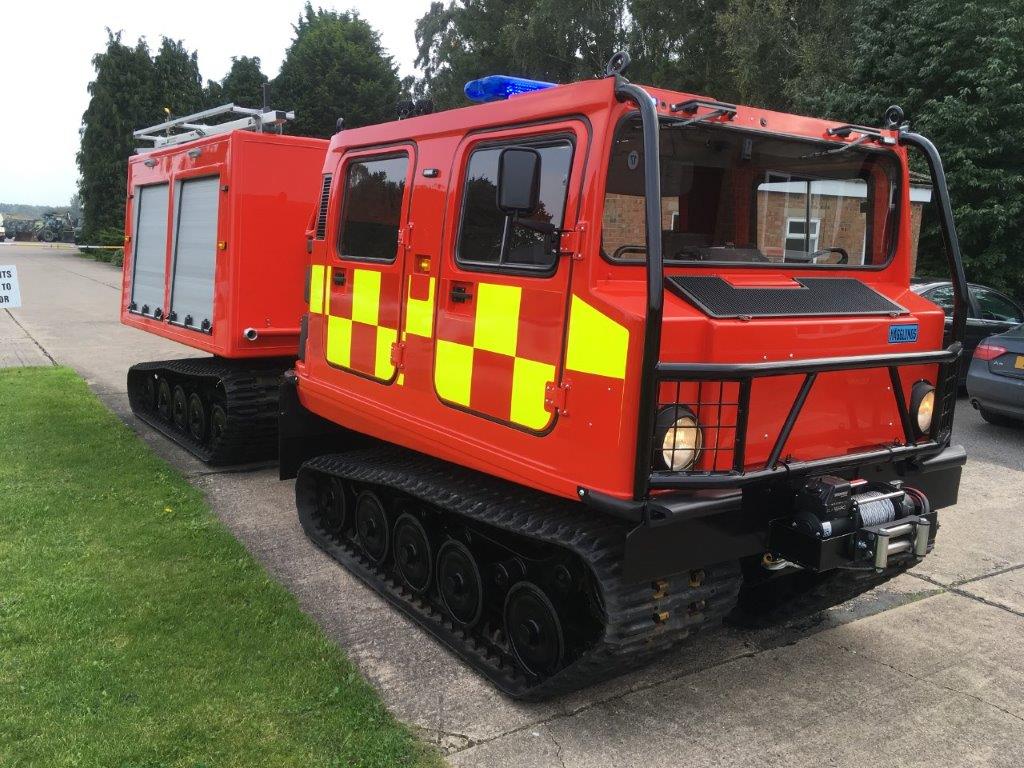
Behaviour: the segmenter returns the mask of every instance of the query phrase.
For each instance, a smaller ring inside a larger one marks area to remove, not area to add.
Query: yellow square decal
[[[381,273],[375,270],[361,269],[354,269],[352,296],[352,320],[374,326],[378,325],[380,292],[381,290]]]
[[[429,278],[428,298],[424,300],[411,298],[411,290],[412,278],[410,277],[407,289],[408,295],[406,315],[406,332],[413,335],[430,338],[432,334],[435,282],[434,276]]]
[[[473,366],[473,347],[438,339],[436,345],[434,379],[436,391],[439,397],[446,401],[468,407],[470,402]]]
[[[514,361],[510,421],[536,431],[544,429],[550,421],[552,415],[545,407],[546,385],[554,380],[555,366],[517,357]]]
[[[628,329],[604,314],[573,294],[571,304],[566,355],[566,369],[617,379],[625,379],[629,339]]]
[[[395,367],[391,361],[391,355],[392,347],[397,338],[397,330],[385,327],[377,327],[375,367],[374,377],[383,381],[390,380],[394,375]]]
[[[511,356],[516,355],[521,294],[521,288],[517,286],[509,286],[485,283],[477,284],[475,327],[474,332],[474,347],[496,353]]]
[[[352,332],[352,323],[350,319],[333,316],[328,316],[327,333],[326,356],[329,363],[344,367],[350,367]]]
[[[325,269],[324,265],[311,265],[310,278],[309,309],[311,313],[318,314],[323,313],[323,302]]]

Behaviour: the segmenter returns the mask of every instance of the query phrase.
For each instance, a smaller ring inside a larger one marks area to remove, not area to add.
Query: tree
[[[727,0],[706,0],[666,3],[661,0],[631,0],[629,7],[631,21],[628,37],[628,49],[633,61],[629,73],[630,79],[672,89],[714,96],[721,99],[734,98],[735,90],[725,50],[725,36],[718,19],[727,5]]]
[[[808,107],[837,119],[877,125],[887,105],[900,104],[914,129],[930,137],[942,152],[968,277],[1024,296],[1024,103],[1024,0],[917,0],[897,5],[881,0],[867,0],[857,5],[852,32],[855,41],[843,81],[837,80],[817,98],[807,98]],[[935,226],[924,228],[921,244],[922,263],[937,265],[942,262],[942,246]]]
[[[255,108],[262,106],[263,92],[263,85],[267,83],[268,79],[261,69],[261,62],[259,57],[240,56],[231,58],[232,64],[230,70],[221,82],[222,92],[222,103],[233,103],[240,106]]]
[[[451,0],[449,5],[435,1],[416,25],[418,52],[416,64],[424,70],[424,78],[417,90],[428,93],[439,109],[465,105],[464,84],[469,80],[492,74],[507,74],[557,82],[565,82],[591,77],[603,71],[608,59],[626,41],[626,0]]]
[[[202,79],[199,72],[196,52],[188,52],[182,42],[163,37],[159,51],[153,61],[153,80],[151,90],[155,111],[169,110],[172,115],[187,115],[200,110],[203,105]]]
[[[90,101],[82,119],[80,150],[76,156],[80,174],[79,193],[82,199],[85,239],[91,239],[104,229],[116,229],[123,226],[127,162],[135,147],[131,132],[153,120],[153,103],[151,91],[153,79],[153,63],[144,40],[139,40],[134,48],[123,45],[120,34],[109,31],[106,49],[93,57],[92,62],[97,75],[88,87]]]
[[[393,119],[401,91],[401,86],[393,60],[381,47],[378,33],[354,11],[341,13],[316,9],[309,2],[294,28],[295,37],[288,49],[280,73],[273,83],[275,107],[295,110],[296,119],[289,127],[298,134],[327,137],[334,133],[337,119],[343,117],[346,127],[354,127]]]

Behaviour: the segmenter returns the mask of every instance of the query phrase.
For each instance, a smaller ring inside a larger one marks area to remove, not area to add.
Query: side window
[[[991,290],[983,288],[974,288],[973,292],[978,305],[981,318],[987,320],[1017,323],[1021,323],[1021,311],[1010,300]]]
[[[550,224],[560,229],[563,225],[566,198],[573,151],[573,144],[565,139],[541,143],[516,142],[500,146],[490,146],[474,150],[469,157],[463,196],[462,215],[455,257],[458,263],[497,268],[547,270],[553,266],[557,257],[557,238],[529,226],[530,223]],[[504,146],[525,146],[535,148],[541,156],[540,204],[534,213],[517,221],[508,220],[497,206],[497,176],[499,155]],[[505,226],[511,227],[506,239]]]
[[[406,154],[387,157],[359,159],[350,163],[347,168],[340,226],[339,254],[344,258],[393,261],[397,255],[398,238],[409,159]]]
[[[951,285],[940,286],[928,291],[924,295],[925,297],[940,307],[949,315],[954,311],[954,291]]]

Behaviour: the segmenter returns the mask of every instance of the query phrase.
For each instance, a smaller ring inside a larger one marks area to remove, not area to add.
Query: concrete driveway
[[[944,512],[937,550],[913,572],[866,596],[797,625],[762,631],[724,630],[642,671],[553,702],[533,706],[508,701],[306,541],[295,518],[291,482],[278,482],[274,468],[210,472],[130,416],[125,391],[124,372],[133,362],[192,354],[189,350],[117,324],[121,271],[77,257],[66,249],[0,244],[0,262],[18,265],[25,307],[0,313],[0,364],[67,364],[80,372],[97,394],[156,450],[204,490],[219,517],[362,669],[395,714],[445,751],[457,766],[864,766],[1018,766],[1024,758],[1024,501],[1024,431],[985,425],[962,399],[955,438],[966,445],[970,456],[958,507]]]

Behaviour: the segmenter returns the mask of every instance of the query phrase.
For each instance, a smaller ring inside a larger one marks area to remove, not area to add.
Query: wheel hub
[[[398,555],[397,569],[403,581],[415,592],[420,593],[427,591],[432,579],[432,562],[431,545],[425,529],[419,519],[409,513],[403,513],[396,522],[394,530],[395,549]]]
[[[482,614],[483,606],[483,584],[478,565],[470,550],[464,544],[450,538],[441,548],[438,555],[438,577],[442,602],[452,617],[458,624],[468,627],[476,623]]]
[[[378,496],[371,491],[364,491],[358,495],[356,503],[356,526],[360,543],[366,555],[376,563],[382,562],[388,554],[389,540],[387,519],[383,504]]]
[[[549,676],[560,668],[565,652],[565,643],[562,625],[555,607],[542,589],[532,582],[522,581],[514,585],[506,597],[504,612],[506,634],[512,651],[521,665],[527,672],[540,676]]]

